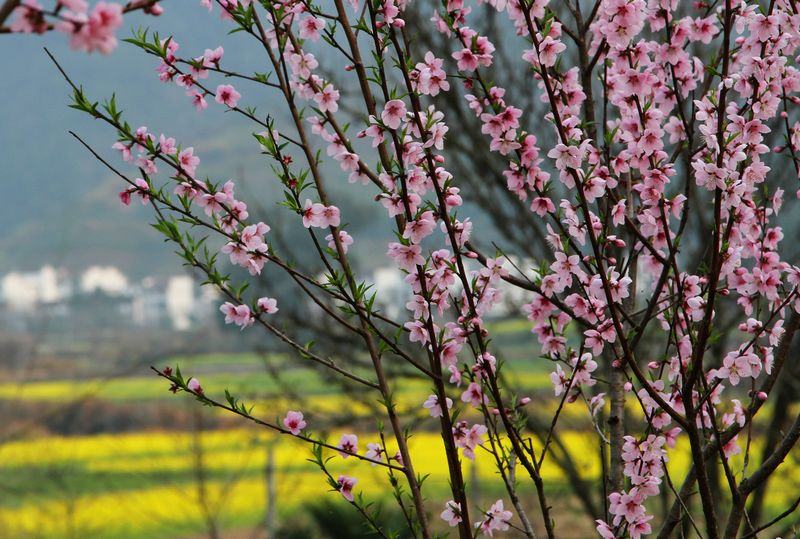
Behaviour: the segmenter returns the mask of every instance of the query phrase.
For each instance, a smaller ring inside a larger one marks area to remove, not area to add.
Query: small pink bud
[[[757,391],[756,397],[763,402],[764,401],[766,401],[768,397],[768,395],[767,393],[763,391],[759,391],[758,393]]]
[[[631,382],[626,382],[624,385],[625,392],[626,391],[631,391],[633,388],[633,386]]]
[[[652,361],[648,363],[648,368],[652,370],[658,369],[659,367],[659,363],[656,361]]]
[[[532,399],[529,397],[522,397],[519,402],[520,406],[524,406],[531,402]]]
[[[187,389],[195,393],[202,394],[203,391],[200,382],[195,378],[190,378],[188,382],[187,383]]]

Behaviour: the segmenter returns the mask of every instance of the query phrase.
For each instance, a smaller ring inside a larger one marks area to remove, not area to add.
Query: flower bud
[[[202,394],[203,390],[201,385],[199,381],[195,378],[190,378],[186,385],[187,389],[193,392],[198,394]]]

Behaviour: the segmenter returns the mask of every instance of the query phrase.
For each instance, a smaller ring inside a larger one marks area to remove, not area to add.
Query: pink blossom
[[[479,63],[478,56],[471,50],[467,48],[463,48],[462,50],[454,52],[451,56],[456,60],[458,69],[461,71],[473,71],[478,68]]]
[[[487,427],[481,424],[476,424],[469,427],[465,421],[460,421],[457,425],[453,427],[453,433],[456,446],[462,449],[465,457],[474,460],[475,456],[475,449],[484,443],[483,437],[488,431]]]
[[[615,539],[616,536],[613,530],[607,523],[599,519],[595,521],[597,525],[596,530],[602,539]]]
[[[333,113],[338,110],[338,100],[340,95],[338,90],[335,89],[332,84],[327,84],[322,90],[314,95],[314,99],[322,112],[328,112]]]
[[[450,527],[454,527],[458,525],[462,521],[461,512],[461,508],[460,504],[451,500],[446,502],[444,511],[440,515],[442,519],[447,522]]]
[[[310,199],[307,199],[304,204],[302,218],[303,224],[306,228],[315,227],[323,228],[330,227],[334,227],[340,225],[340,214],[339,209],[334,206],[326,206],[320,203],[312,203]]]
[[[511,511],[505,510],[503,500],[497,500],[489,509],[485,514],[485,519],[476,523],[476,527],[480,529],[483,533],[489,536],[493,536],[494,531],[505,531],[509,529],[509,523],[514,514]]]
[[[338,488],[339,492],[344,498],[350,502],[354,502],[354,496],[352,490],[359,480],[355,478],[344,475],[340,475],[337,480]]]
[[[405,323],[404,326],[409,332],[409,340],[412,342],[418,342],[423,345],[428,343],[430,337],[426,325],[421,321],[411,321]]]
[[[303,225],[307,228],[314,227],[324,227],[325,219],[323,215],[325,208],[324,204],[316,203],[312,203],[311,199],[306,199],[303,209],[302,218]]]
[[[348,249],[354,242],[354,240],[350,234],[343,230],[338,230],[338,237],[344,253],[348,253]],[[334,240],[333,234],[329,234],[324,238],[327,240],[329,248],[335,250],[336,246]]]
[[[174,155],[177,151],[175,139],[171,137],[166,137],[163,133],[159,137],[159,150],[163,153],[167,155]]]
[[[609,497],[610,504],[609,508],[609,512],[615,516],[614,522],[617,524],[623,519],[632,524],[645,515],[645,509],[642,503],[644,498],[634,489],[629,493],[624,492],[620,493],[612,493]]]
[[[224,84],[222,85],[218,85],[216,90],[215,99],[216,103],[224,104],[231,108],[235,108],[242,95],[238,92],[237,92],[233,86],[228,84]]]
[[[322,211],[321,218],[324,227],[335,227],[339,226],[340,222],[340,210],[335,206],[325,206]]]
[[[387,102],[381,115],[382,122],[390,129],[395,130],[399,128],[407,113],[406,106],[403,100],[395,99]]]
[[[257,306],[259,310],[265,313],[269,314],[273,314],[278,311],[277,300],[273,298],[266,297],[262,297],[257,300]]]
[[[122,6],[117,3],[108,3],[100,0],[94,7],[90,15],[84,20],[79,19],[79,24],[65,22],[58,26],[60,30],[70,33],[70,44],[72,48],[89,52],[98,51],[104,54],[108,54],[116,48],[117,42],[114,32],[122,25]]]
[[[631,537],[631,539],[640,539],[644,535],[648,535],[653,531],[649,522],[655,516],[651,515],[647,515],[640,518],[635,522],[630,525],[628,530]]]
[[[421,255],[421,248],[417,245],[405,245],[398,243],[390,243],[388,252],[386,253],[402,268],[409,272],[414,270],[415,266],[424,264],[425,260]]]
[[[128,162],[132,160],[131,147],[121,142],[117,142],[112,145],[113,149],[120,151],[122,157],[124,161]]]
[[[307,425],[302,413],[298,411],[288,411],[283,421],[283,425],[289,430],[292,435],[298,436]]]
[[[717,31],[715,24],[716,19],[713,17],[708,17],[704,18],[693,19],[690,30],[691,39],[695,41],[699,41],[704,44],[709,44]]]
[[[204,65],[209,66],[218,66],[224,54],[224,50],[222,46],[219,46],[214,49],[205,49],[203,56],[203,61]]]
[[[559,170],[564,171],[570,169],[580,169],[585,153],[585,145],[579,146],[569,146],[559,142],[547,155],[556,160],[556,166]]]
[[[131,195],[134,194],[140,197],[142,205],[146,205],[150,199],[150,186],[143,178],[134,178],[134,186],[120,192],[119,195],[120,201],[125,205],[129,205],[131,200]]]
[[[130,205],[131,197],[131,192],[127,189],[120,192],[119,192],[118,196],[123,205]]]
[[[356,435],[352,434],[343,434],[337,446],[337,447],[343,451],[338,452],[343,458],[347,458],[353,454],[358,453],[358,439]]]
[[[187,92],[187,94],[191,99],[194,106],[198,111],[202,111],[206,109],[208,105],[203,93],[195,89],[192,89]]]
[[[474,382],[469,384],[467,389],[462,393],[461,400],[466,403],[470,403],[473,407],[477,408],[481,406],[486,400],[480,385]]]
[[[620,199],[614,206],[612,210],[612,220],[613,224],[618,226],[622,225],[625,221],[626,203],[625,199]]]
[[[432,394],[427,398],[423,404],[423,407],[429,410],[431,417],[442,417],[442,412],[440,404],[437,396]],[[453,402],[451,398],[446,398],[446,405],[448,410],[452,408]]]
[[[378,443],[367,443],[367,450],[364,456],[369,459],[375,461],[382,461],[382,458],[385,453],[384,448]],[[371,462],[372,466],[376,466],[376,462]]]
[[[187,176],[194,177],[196,169],[200,161],[199,157],[194,156],[192,146],[181,151],[178,155],[178,163]]]
[[[220,310],[225,314],[225,323],[238,325],[242,329],[251,326],[255,320],[252,315],[250,308],[246,305],[235,305],[229,302],[226,302],[220,306]]]
[[[47,23],[42,14],[43,8],[36,0],[23,0],[17,8],[13,11],[15,18],[10,25],[10,31],[20,33],[44,33],[47,29]]]
[[[557,56],[566,49],[566,45],[557,40],[555,40],[549,36],[547,36],[539,43],[538,54],[539,63],[544,66],[551,67],[555,65]]]
[[[424,56],[425,63],[419,63],[415,66],[416,70],[416,89],[419,93],[427,95],[436,96],[441,91],[448,91],[450,87],[449,83],[446,79],[446,72],[442,69],[443,61],[435,57],[433,53],[429,51]]]
[[[299,35],[301,39],[309,39],[316,42],[320,39],[320,31],[325,28],[325,24],[323,20],[319,18],[311,16],[308,16],[301,19],[299,23]]]
[[[759,41],[763,42],[778,38],[779,33],[779,28],[777,22],[777,17],[774,15],[767,16],[759,14],[751,19],[750,27],[749,28],[754,38]]]
[[[436,225],[432,211],[426,211],[415,220],[407,222],[403,237],[410,240],[414,244],[420,243],[423,239],[432,233]]]
[[[549,213],[555,213],[555,207],[553,203],[550,198],[544,197],[535,197],[532,201],[530,209],[538,215],[542,217]]]

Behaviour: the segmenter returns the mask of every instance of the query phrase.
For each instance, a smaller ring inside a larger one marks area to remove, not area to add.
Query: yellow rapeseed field
[[[46,496],[22,496],[0,502],[0,538],[58,537],[143,538],[190,536],[202,531],[202,516],[195,482],[175,479],[192,477],[198,452],[192,452],[193,437],[190,433],[149,432],[131,434],[76,437],[45,437],[0,445],[0,470],[9,471],[37,468],[45,471],[78,468],[88,477],[107,478],[127,473],[128,486],[114,484],[90,485],[85,490],[78,485],[63,485],[63,490],[49,489]],[[306,460],[310,455],[307,445],[287,436],[280,436],[248,429],[203,432],[200,436],[205,471],[208,475],[207,496],[217,512],[220,523],[226,526],[249,526],[259,521],[265,509],[265,483],[262,476],[266,458],[266,446],[273,445],[276,469],[277,507],[281,513],[289,512],[299,504],[325,496],[338,500],[338,493],[330,492],[320,472]],[[431,474],[427,481],[429,496],[434,500],[445,499],[447,490],[446,465],[437,433],[418,433],[411,438],[411,450],[419,474]],[[370,499],[378,499],[389,494],[384,470],[353,459],[334,458],[330,464],[332,474],[345,473],[359,478],[358,488]],[[595,437],[589,433],[566,432],[563,440],[574,452],[583,477],[596,477],[599,472]],[[797,492],[799,479],[783,472],[772,485],[770,502],[778,508]],[[488,455],[479,453],[475,464],[465,464],[470,477],[488,486],[495,474]],[[686,452],[679,447],[669,468],[677,476],[687,468]],[[546,460],[543,472],[546,481],[556,481],[562,478],[556,466]],[[734,461],[735,470],[741,470],[742,461]],[[362,451],[367,442],[376,440],[361,438]],[[338,439],[337,433],[329,438]]]

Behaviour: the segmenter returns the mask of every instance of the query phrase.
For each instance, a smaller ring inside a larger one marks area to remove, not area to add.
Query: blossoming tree
[[[528,537],[557,537],[569,527],[555,522],[542,467],[552,455],[564,409],[581,407],[598,440],[603,471],[594,481],[604,496],[595,524],[600,537],[679,536],[682,530],[707,538],[754,536],[789,517],[800,501],[766,522],[750,517],[762,513],[754,499],[800,439],[800,414],[787,422],[758,455],[754,432],[769,421],[771,396],[792,360],[790,352],[800,319],[800,269],[782,248],[785,187],[794,191],[800,170],[800,124],[795,123],[800,77],[795,65],[800,43],[800,8],[794,0],[697,2],[680,6],[676,0],[488,0],[487,6],[456,0],[410,5],[404,0],[218,0],[201,2],[222,15],[223,24],[262,49],[269,73],[229,70],[222,45],[183,56],[177,39],[139,30],[129,41],[157,60],[160,81],[180,87],[199,111],[216,105],[253,122],[253,149],[272,162],[274,189],[283,191],[282,208],[307,229],[308,244],[324,270],[321,276],[304,272],[270,240],[270,224],[253,219],[231,180],[205,177],[191,143],[129,125],[113,98],[100,104],[69,78],[75,107],[110,126],[124,168],[83,144],[127,185],[119,196],[124,205],[136,199],[153,207],[157,228],[226,298],[220,308],[227,323],[268,332],[312,363],[380,398],[384,414],[365,448],[354,433],[327,442],[299,410],[284,411],[278,419],[258,417],[235,396],[207,394],[199,380],[167,367],[156,371],[178,390],[281,433],[307,441],[324,477],[380,536],[390,537],[358,490],[358,478],[334,473],[335,460],[352,457],[386,470],[387,483],[414,537],[430,538],[445,526],[464,539],[509,530]],[[374,289],[360,278],[349,257],[359,245],[329,188],[338,181],[369,189],[388,219],[374,223],[394,235],[385,255],[405,276],[409,299],[404,316],[394,320],[376,307]],[[510,288],[527,297],[522,308],[538,343],[529,360],[551,365],[551,402],[519,395],[496,358],[486,319]],[[280,322],[281,307],[274,298],[252,296],[246,286],[252,277],[283,273],[315,308],[358,342],[370,369],[304,344]],[[399,414],[393,397],[398,363],[429,382],[432,394],[418,406],[441,433],[441,450],[446,457],[450,495],[443,505],[433,506],[409,445],[410,419]],[[107,52],[122,8],[98,3],[86,22],[75,23],[73,14],[87,14],[85,3],[60,0],[52,12],[25,0],[10,27],[14,31],[44,31],[48,15],[63,20],[79,48]],[[483,182],[494,182],[526,216],[483,229],[473,225],[463,198]],[[480,451],[491,458],[503,496],[488,508],[475,506],[462,465]],[[501,249],[526,226],[542,231],[548,246],[528,268]],[[252,106],[267,95],[289,114],[284,125]],[[504,164],[500,177],[470,167],[449,168],[450,161],[476,163],[489,158]],[[449,148],[462,126],[476,126],[470,148]],[[325,48],[345,69],[327,74],[315,55]],[[499,49],[514,52],[513,70],[495,68]],[[678,475],[666,463],[676,454],[687,455],[690,465]],[[449,118],[454,95],[474,117]],[[548,412],[545,428],[532,433],[530,415]],[[440,34],[435,52],[419,46],[433,32]],[[473,10],[492,11],[493,30]],[[534,503],[519,492],[528,484],[535,491]],[[129,3],[158,14],[157,3]],[[523,94],[527,107],[516,107],[511,94]],[[503,79],[523,81],[507,92]],[[656,496],[669,502],[658,511]]]

